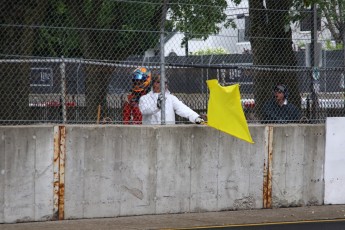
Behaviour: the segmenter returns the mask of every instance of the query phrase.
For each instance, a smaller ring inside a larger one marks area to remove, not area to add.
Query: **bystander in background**
[[[265,104],[263,108],[263,123],[285,123],[296,122],[300,120],[300,111],[296,106],[291,103],[288,102],[288,90],[285,84],[279,84],[274,87],[273,94],[274,92],[274,98],[273,98],[267,102]]]

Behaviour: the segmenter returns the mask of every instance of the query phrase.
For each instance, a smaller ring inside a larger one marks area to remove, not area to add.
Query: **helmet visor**
[[[139,73],[135,73],[132,78],[134,80],[146,80],[146,74]]]

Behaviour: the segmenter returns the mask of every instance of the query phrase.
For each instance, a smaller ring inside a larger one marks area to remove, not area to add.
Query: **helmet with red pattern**
[[[135,69],[133,73],[132,78],[133,85],[132,90],[135,92],[141,92],[148,88],[150,86],[151,80],[151,71],[145,67],[140,67],[136,69]]]

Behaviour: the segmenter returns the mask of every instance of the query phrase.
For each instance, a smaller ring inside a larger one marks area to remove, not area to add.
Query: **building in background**
[[[188,50],[190,55],[201,50],[212,49],[222,49],[228,54],[236,54],[251,53],[251,46],[249,40],[249,29],[250,25],[249,20],[249,5],[247,0],[243,0],[238,6],[233,1],[228,0],[228,6],[226,12],[228,19],[232,19],[236,23],[236,28],[223,28],[217,35],[210,35],[206,40],[198,39],[191,39],[188,43]],[[311,41],[311,33],[310,29],[312,20],[310,16],[306,16],[304,20],[299,21],[289,24],[292,31],[293,47],[294,51],[305,50],[308,45]],[[185,47],[181,46],[182,40],[184,37],[184,33],[177,31],[173,31],[165,38],[165,56],[187,56],[186,54]],[[318,41],[323,49],[327,49],[326,44],[336,44],[332,39],[331,32],[327,29],[325,18],[318,18]],[[303,13],[307,13],[308,9]]]

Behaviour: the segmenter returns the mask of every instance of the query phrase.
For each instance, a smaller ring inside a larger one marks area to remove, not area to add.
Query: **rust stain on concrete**
[[[66,144],[66,126],[54,126],[54,159],[53,168],[54,176],[53,181],[54,185],[53,190],[54,188],[53,201],[53,220],[64,220],[64,182],[65,166]]]
[[[265,133],[267,134],[265,144],[265,148],[267,155],[267,157],[265,157],[264,166],[264,171],[263,192],[263,207],[266,208],[272,208],[272,170],[273,150],[273,128],[274,127],[270,126],[264,131],[266,131]]]

